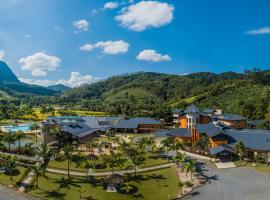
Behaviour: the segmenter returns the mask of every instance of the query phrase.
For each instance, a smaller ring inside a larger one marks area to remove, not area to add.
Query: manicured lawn
[[[14,179],[12,180],[11,181],[9,176],[10,175],[8,175],[4,173],[0,173],[0,184],[7,185],[13,184],[11,185],[15,186],[18,183],[24,178],[26,174],[25,173],[27,169],[23,167],[17,167],[17,169],[13,174],[12,178]]]
[[[167,162],[166,158],[156,157],[158,158],[154,157],[153,156],[151,153],[147,153],[143,156],[145,157],[145,161],[143,165],[140,166],[140,168],[146,168],[144,167],[154,166],[167,163]],[[66,170],[67,168],[67,161],[63,161],[51,160],[49,164],[49,167],[54,168],[62,169]],[[73,162],[72,161],[70,168],[70,170],[77,171],[81,171],[85,172],[86,170],[83,168],[79,166],[75,166],[77,165]],[[114,170],[124,170],[128,168],[132,167],[132,164],[128,159],[122,167],[117,168]],[[102,169],[95,169],[92,171],[97,172],[111,171],[111,170],[108,165],[106,168]],[[101,159],[100,159],[95,163],[102,163]]]
[[[73,178],[71,183],[64,184],[60,179],[64,176],[47,173],[47,178],[41,177],[39,179],[39,189],[34,189],[29,191],[30,194],[41,198],[50,199],[76,200],[80,199],[80,190],[82,193],[81,199],[87,199],[104,200],[108,199],[113,200],[122,200],[145,199],[150,200],[154,199],[158,200],[175,199],[179,191],[178,184],[178,179],[173,168],[168,168],[157,171],[154,171],[146,173],[141,174],[137,180],[129,178],[127,182],[137,188],[137,192],[133,194],[126,195],[117,193],[107,193],[101,178],[93,178],[89,183],[83,178]]]
[[[238,161],[236,161],[234,162],[237,167],[248,167],[253,168],[258,171],[268,173],[270,173],[270,165],[258,163],[255,163],[255,166],[253,165],[254,163],[252,162]]]

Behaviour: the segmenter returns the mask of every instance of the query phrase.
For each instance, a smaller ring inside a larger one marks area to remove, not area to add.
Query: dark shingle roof
[[[117,128],[123,128],[132,129],[139,128],[137,127],[141,124],[152,124],[154,125],[159,124],[161,123],[157,120],[151,118],[139,117],[137,118],[123,119],[119,120],[118,124],[114,127]]]
[[[189,105],[191,106],[188,106],[184,112],[188,114],[189,113],[200,113],[200,112],[199,108],[194,105]]]
[[[221,145],[210,149],[210,153],[211,155],[215,155],[222,152],[226,151],[234,153],[233,152],[235,151],[233,149],[229,147],[224,145]]]
[[[218,119],[223,120],[235,121],[242,120],[247,120],[247,118],[239,115],[233,114],[223,114],[222,115],[218,115],[214,116]]]
[[[174,128],[176,129],[168,130],[159,130],[155,133],[155,137],[167,137],[171,136],[176,137],[191,137],[191,131],[189,129],[185,128]]]
[[[173,109],[172,112],[174,114],[182,114],[184,111],[181,109]]]
[[[234,146],[238,141],[242,141],[244,143],[245,147],[251,149],[261,151],[270,151],[270,130],[247,129],[238,130],[232,129],[231,129],[227,129],[229,130],[225,130],[226,135],[230,136],[229,137],[229,141],[230,145],[228,146]]]
[[[204,133],[209,137],[213,137],[223,133],[223,132],[222,128],[214,124],[210,123],[208,124],[196,124],[196,130],[200,133]]]

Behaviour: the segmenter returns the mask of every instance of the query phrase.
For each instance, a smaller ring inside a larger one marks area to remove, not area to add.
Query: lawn
[[[14,179],[12,180],[11,181],[9,175],[7,175],[4,173],[0,173],[0,184],[7,185],[13,184],[11,185],[16,186],[19,182],[23,180],[23,179],[26,175],[27,169],[23,167],[17,167],[17,169],[13,174],[12,178]]]
[[[140,166],[140,168],[142,168],[159,165],[167,163],[167,162],[166,158],[158,157],[153,157],[153,154],[149,153],[147,153],[143,156],[145,157],[145,161],[143,165]],[[54,168],[62,169],[66,170],[67,168],[67,161],[63,161],[51,160],[49,164],[49,167]],[[76,166],[76,163],[72,162],[70,168],[70,170],[76,171],[80,171],[84,172],[87,171],[83,168],[79,166]],[[122,167],[117,168],[114,170],[124,170],[128,168],[132,167],[132,164],[128,159]],[[106,168],[102,169],[95,169],[92,171],[97,172],[111,171],[111,170],[108,165]],[[101,159],[100,159],[95,163],[102,163]]]
[[[54,174],[47,173],[47,178],[41,177],[39,179],[39,189],[33,189],[29,191],[29,194],[42,198],[51,200],[55,199],[70,200],[87,199],[104,200],[108,199],[113,200],[122,200],[145,199],[150,199],[148,200],[156,199],[161,200],[172,199],[176,198],[179,191],[178,184],[178,179],[175,172],[174,168],[167,168],[157,171],[150,172],[139,174],[137,181],[130,177],[127,177],[127,182],[137,188],[137,192],[133,194],[126,195],[117,193],[107,193],[101,178],[94,178],[88,182],[83,178],[73,178],[72,183],[66,183],[60,180],[64,177],[63,176]],[[80,199],[80,192],[82,193]]]
[[[260,172],[269,173],[270,173],[270,165],[258,163],[255,163],[255,166],[253,165],[254,163],[252,162],[240,161],[236,161],[234,162],[237,167],[249,167],[254,169]]]

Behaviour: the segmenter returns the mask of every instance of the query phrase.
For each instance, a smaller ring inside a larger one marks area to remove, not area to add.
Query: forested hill
[[[203,108],[210,107],[223,109],[228,112],[246,115],[250,118],[264,118],[268,112],[270,101],[270,70],[266,71],[261,71],[255,68],[254,70],[246,71],[242,74],[239,73],[229,72],[218,74],[205,72],[188,74],[183,76],[148,72],[144,72],[115,76],[108,79],[90,85],[86,85],[70,90],[63,95],[59,101],[74,104],[85,109],[107,111],[114,114],[124,114],[140,116],[151,115],[155,116],[162,115],[167,112],[172,108],[184,108],[188,104],[193,103],[197,104]]]

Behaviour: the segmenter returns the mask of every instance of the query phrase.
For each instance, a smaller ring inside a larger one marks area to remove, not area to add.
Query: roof
[[[157,120],[151,118],[139,117],[137,118],[123,119],[119,120],[118,124],[114,126],[116,127],[114,128],[122,128],[133,129],[138,128],[139,125],[143,124],[147,124],[151,125],[149,124],[157,125],[161,123]]]
[[[209,137],[213,137],[223,133],[223,131],[222,127],[216,125],[211,123],[207,124],[196,124],[196,130],[200,133],[204,133]]]
[[[176,137],[191,137],[191,131],[189,129],[185,128],[174,128],[176,129],[166,130],[159,130],[155,133],[155,137],[167,137],[171,136]]]
[[[247,118],[239,115],[233,114],[223,114],[219,115],[215,115],[215,118],[222,120],[235,121],[243,120],[247,120]]]
[[[194,105],[189,105],[191,106],[188,106],[184,112],[187,113],[200,113],[200,112],[199,108]]]
[[[266,122],[265,120],[261,119],[256,119],[254,120],[248,121],[248,124],[251,125],[255,126],[260,125]]]
[[[213,109],[205,109],[204,108],[203,113],[214,113],[216,111]]]
[[[216,155],[217,154],[225,151],[234,153],[234,150],[233,149],[229,147],[224,145],[221,145],[210,149],[210,154],[212,155]]]
[[[245,147],[251,149],[261,151],[270,151],[270,130],[247,129],[238,130],[232,129],[227,129],[226,131],[225,129],[225,134],[229,136],[229,141],[230,145],[228,146],[234,147],[237,142],[241,141],[244,143]]]
[[[181,109],[173,109],[172,112],[174,114],[180,114],[180,115],[184,113],[185,112]]]
[[[160,122],[154,119],[150,118],[142,118],[144,117],[137,118],[123,119],[119,117],[95,117],[89,116],[85,117],[73,116],[64,116],[60,117],[48,117],[48,118],[47,122],[42,123],[45,124],[60,124],[62,128],[63,131],[77,137],[84,137],[95,132],[99,130],[104,131],[111,128],[125,128],[130,129],[137,128],[141,124],[160,124]]]

